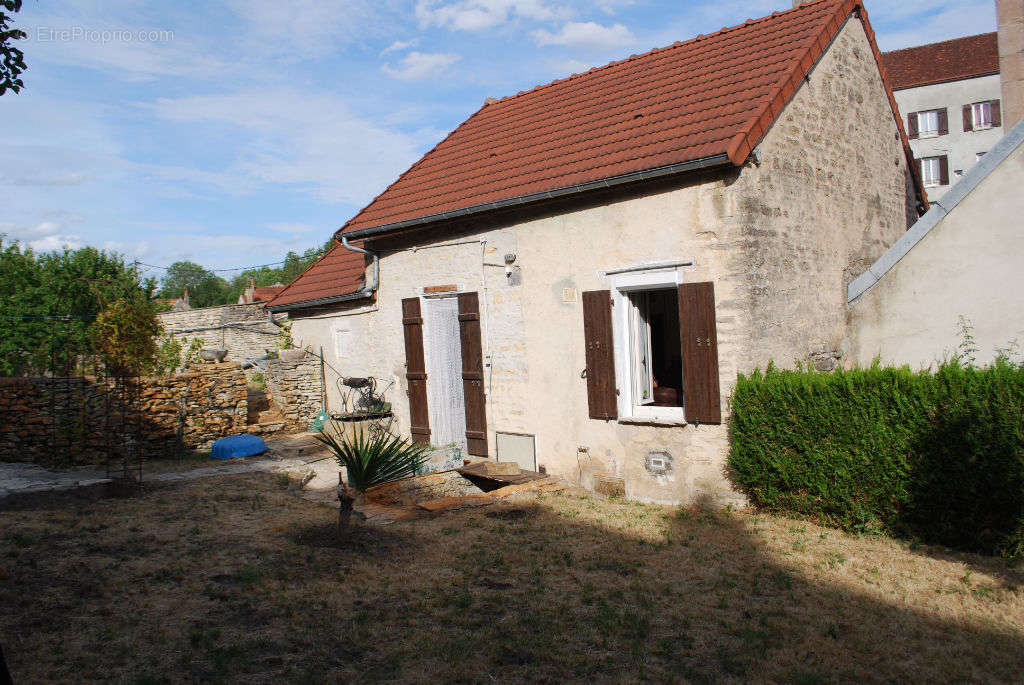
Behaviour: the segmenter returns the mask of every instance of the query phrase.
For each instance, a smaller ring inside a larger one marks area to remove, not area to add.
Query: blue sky
[[[0,232],[41,249],[88,244],[116,250],[155,266],[187,258],[218,269],[277,261],[288,251],[318,245],[487,98],[504,96],[595,66],[786,8],[788,0],[352,0],[26,0],[16,23],[31,35],[21,45],[29,65],[24,92],[0,97],[0,189]],[[867,6],[883,50],[995,30],[994,0],[868,0]]]

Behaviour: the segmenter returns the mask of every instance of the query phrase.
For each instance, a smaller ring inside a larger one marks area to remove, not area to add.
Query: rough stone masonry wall
[[[319,359],[308,354],[303,360],[291,361],[276,359],[268,360],[264,374],[267,392],[284,416],[287,423],[293,428],[307,429],[322,408],[321,368]]]
[[[738,369],[745,372],[772,360],[783,367],[806,361],[825,371],[850,361],[851,345],[847,327],[846,289],[849,282],[865,270],[917,220],[910,171],[890,106],[862,23],[851,17],[761,144],[762,165],[745,169],[723,206],[724,230],[707,247],[726,253],[728,278],[735,285],[733,314],[742,325],[735,330],[740,335]]]
[[[163,378],[145,378],[119,382],[89,378],[0,378],[0,461],[37,463],[50,466],[100,463],[126,455],[150,456],[171,452],[182,447],[205,449],[217,438],[245,432],[247,412],[245,376],[238,364],[203,365],[191,373]]]
[[[230,305],[198,309],[182,312],[166,312],[158,315],[166,333],[178,338],[201,338],[205,349],[228,349],[228,361],[243,362],[264,356],[266,349],[276,348],[279,328],[267,321],[267,313],[261,303],[243,305]],[[274,319],[280,322],[287,321],[287,315],[277,314]],[[198,328],[210,329],[189,332]]]

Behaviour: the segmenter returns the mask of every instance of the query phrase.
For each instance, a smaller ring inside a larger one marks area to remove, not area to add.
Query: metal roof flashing
[[[1024,142],[1024,119],[1012,127],[996,145],[939,200],[931,204],[931,209],[904,234],[864,273],[849,284],[847,301],[849,306],[853,306],[891,270],[922,240]]]

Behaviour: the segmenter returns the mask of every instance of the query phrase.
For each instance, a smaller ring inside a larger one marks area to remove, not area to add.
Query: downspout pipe
[[[370,281],[363,286],[358,292],[351,295],[352,299],[359,299],[365,297],[371,297],[377,290],[379,283],[379,258],[377,254],[371,251],[351,244],[347,235],[343,233],[339,235],[343,247],[348,250],[370,256],[372,260],[372,273]]]

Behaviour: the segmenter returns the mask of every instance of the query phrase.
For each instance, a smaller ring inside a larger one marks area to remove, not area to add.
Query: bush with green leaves
[[[413,443],[383,431],[377,432],[367,431],[359,428],[347,433],[342,424],[332,421],[329,427],[325,427],[316,437],[334,456],[340,466],[346,469],[348,487],[358,492],[364,492],[373,486],[416,475],[425,462],[429,447],[417,443]]]
[[[113,302],[104,309],[92,324],[90,331],[94,347],[104,361],[109,373],[119,376],[138,376],[150,371],[157,365],[159,351],[156,341],[162,330],[152,302],[139,298],[132,300],[124,299]]]
[[[161,341],[157,351],[156,360],[154,371],[156,375],[169,375],[175,373],[182,364],[182,358],[183,344],[172,335],[169,335]]]
[[[1024,553],[1024,366],[1002,357],[989,367],[975,368],[956,357],[931,372],[881,366],[830,373],[770,369],[738,378],[732,401],[729,466],[734,483],[758,506],[772,511],[803,516],[852,531],[878,531],[962,549],[1018,557]]]

